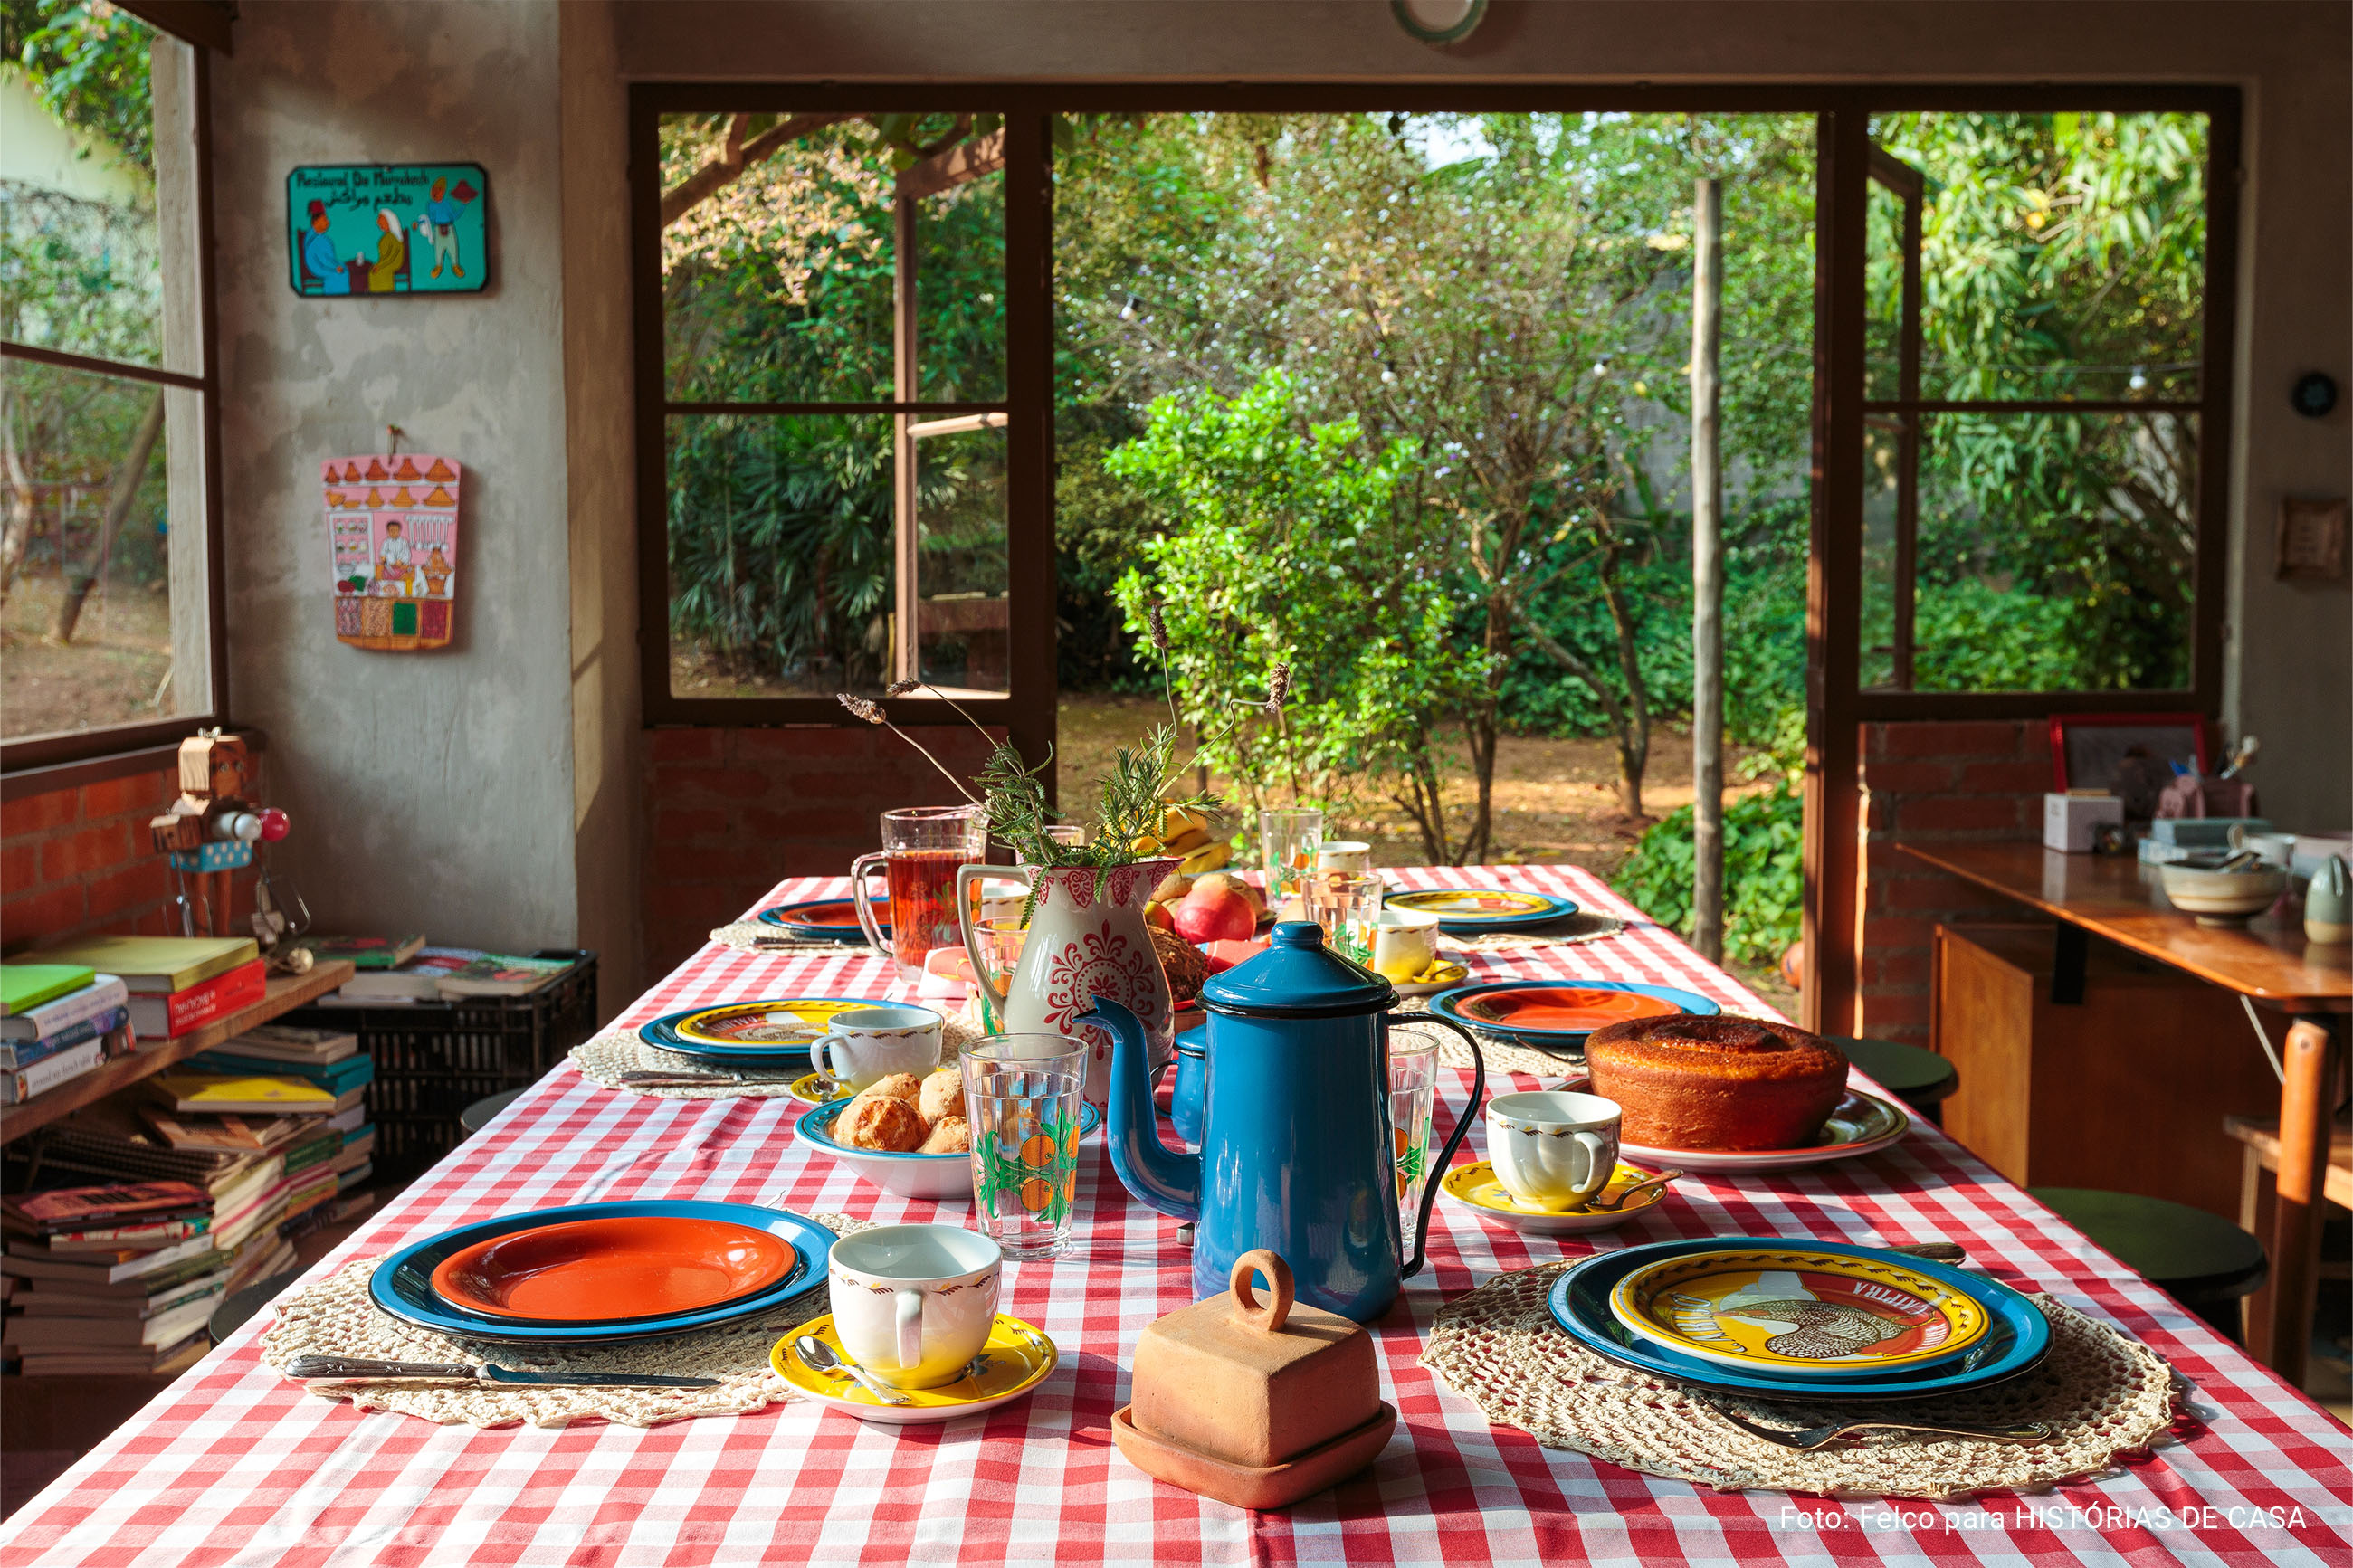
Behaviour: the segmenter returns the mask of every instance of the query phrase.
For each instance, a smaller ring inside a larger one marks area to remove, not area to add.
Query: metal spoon
[[[1589,1210],[1597,1212],[1623,1212],[1631,1197],[1653,1187],[1661,1187],[1683,1175],[1684,1172],[1679,1169],[1670,1169],[1625,1188],[1616,1194],[1615,1201],[1605,1204],[1598,1198],[1588,1205]]]
[[[853,1378],[883,1404],[897,1405],[909,1403],[905,1395],[881,1384],[863,1369],[840,1355],[826,1342],[813,1334],[802,1334],[795,1340],[795,1349],[805,1363],[816,1370]]]
[[[759,1084],[788,1084],[797,1080],[800,1074],[756,1074],[685,1069],[631,1069],[617,1075],[617,1081],[628,1085],[649,1087],[687,1087]]]

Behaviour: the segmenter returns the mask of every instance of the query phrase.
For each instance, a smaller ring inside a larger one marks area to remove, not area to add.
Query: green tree
[[[1237,781],[1246,804],[1343,804],[1388,788],[1418,822],[1434,855],[1441,763],[1433,739],[1454,706],[1483,685],[1482,657],[1452,637],[1453,605],[1402,502],[1418,464],[1409,444],[1397,439],[1368,453],[1354,419],[1307,423],[1293,378],[1277,370],[1237,399],[1201,390],[1165,396],[1149,405],[1145,433],[1109,454],[1106,470],[1134,484],[1169,521],[1140,548],[1144,564],[1122,576],[1115,592],[1134,630],[1146,634],[1155,607],[1169,637],[1163,664],[1184,716],[1203,738],[1200,760]],[[1289,669],[1290,702],[1279,718],[1259,708],[1278,665]]]

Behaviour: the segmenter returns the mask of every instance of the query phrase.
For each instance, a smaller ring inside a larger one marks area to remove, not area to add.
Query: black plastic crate
[[[283,1022],[353,1033],[375,1061],[375,1077],[365,1091],[369,1118],[377,1130],[372,1160],[377,1181],[397,1183],[412,1179],[455,1147],[467,1136],[459,1118],[466,1107],[482,1097],[533,1084],[594,1031],[597,1022],[596,954],[585,950],[545,949],[529,957],[578,960],[576,967],[543,989],[520,997],[486,997],[365,1006],[311,1005],[290,1012]]]

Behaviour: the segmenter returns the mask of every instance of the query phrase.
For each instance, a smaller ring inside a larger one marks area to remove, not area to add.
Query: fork
[[[1711,1395],[1702,1393],[1701,1397],[1715,1413],[1753,1436],[1798,1451],[1813,1451],[1841,1438],[1864,1431],[1885,1430],[2010,1444],[2031,1444],[2047,1439],[2052,1431],[2048,1423],[2033,1422],[1997,1427],[1984,1427],[1908,1419],[1862,1418],[1792,1430],[1775,1429],[1745,1418]]]

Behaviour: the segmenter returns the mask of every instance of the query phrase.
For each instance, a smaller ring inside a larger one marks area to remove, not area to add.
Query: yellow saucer
[[[1059,1352],[1050,1338],[1027,1321],[997,1313],[981,1355],[983,1365],[977,1373],[935,1388],[902,1390],[907,1404],[884,1405],[846,1373],[822,1373],[804,1363],[793,1343],[799,1336],[815,1335],[846,1361],[830,1313],[799,1324],[771,1348],[771,1366],[799,1395],[863,1419],[882,1424],[913,1424],[949,1421],[996,1408],[1033,1391],[1059,1364]]]
[[[794,1080],[787,1088],[791,1097],[807,1104],[817,1105],[828,1103],[834,1099],[842,1097],[839,1087],[828,1074],[820,1070],[813,1070]]]
[[[1440,1197],[1482,1220],[1530,1234],[1568,1234],[1606,1230],[1641,1215],[1662,1201],[1668,1189],[1660,1186],[1639,1197],[1625,1210],[1597,1210],[1553,1211],[1523,1205],[1496,1179],[1490,1162],[1481,1161],[1450,1169],[1440,1184]],[[1620,1162],[1601,1195],[1602,1199],[1650,1178],[1657,1173]]]

